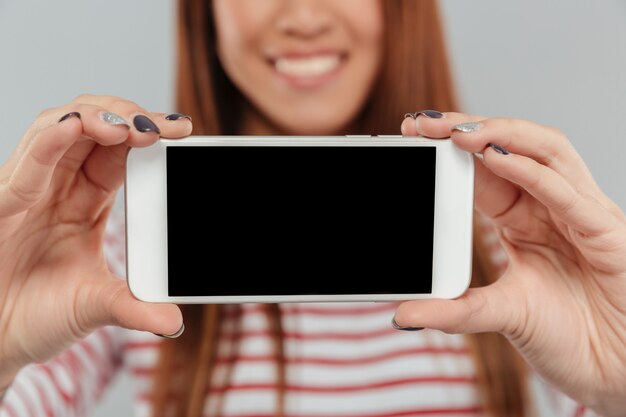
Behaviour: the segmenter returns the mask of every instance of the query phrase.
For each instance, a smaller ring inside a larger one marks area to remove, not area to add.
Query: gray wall
[[[444,0],[444,7],[456,76],[466,111],[479,114],[511,116],[525,118],[560,128],[565,132],[586,161],[599,184],[622,208],[626,208],[626,189],[622,186],[626,180],[626,133],[624,127],[626,120],[626,2],[619,0],[584,1],[580,0],[533,0],[519,1],[475,0]]]
[[[456,77],[464,108],[474,114],[522,117],[558,127],[566,133],[587,162],[601,186],[622,208],[626,208],[626,165],[623,160],[626,155],[626,3],[620,0],[583,1],[579,0],[531,0],[512,2],[496,0],[444,0],[443,4]],[[63,104],[82,92],[125,96],[153,110],[172,111],[173,49],[173,2],[165,0],[101,1],[67,0],[0,0],[0,116],[4,127],[0,142],[0,160],[5,160],[29,124],[43,108]],[[127,376],[121,375],[93,416],[131,415],[131,395]]]

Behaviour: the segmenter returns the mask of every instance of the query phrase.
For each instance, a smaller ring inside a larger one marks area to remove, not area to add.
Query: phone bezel
[[[125,187],[126,235],[126,269],[128,286],[135,297],[144,301],[200,304],[209,303],[271,303],[294,302],[362,301],[395,301],[413,299],[442,298],[455,298],[463,294],[469,286],[471,277],[474,168],[472,155],[455,147],[449,139],[437,140],[418,137],[280,137],[238,136],[192,136],[184,139],[172,140],[162,139],[150,147],[132,149],[128,152]],[[172,297],[168,296],[167,238],[166,149],[170,146],[399,146],[436,146],[435,205],[432,294],[357,294],[266,296],[224,296]]]

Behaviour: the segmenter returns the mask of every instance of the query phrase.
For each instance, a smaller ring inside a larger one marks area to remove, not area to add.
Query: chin
[[[278,128],[286,134],[290,135],[323,136],[342,135],[347,131],[347,127],[353,123],[359,109],[352,111],[346,111],[346,107],[340,108],[325,106],[307,106],[299,109],[294,106],[290,109],[285,108],[282,113],[267,114],[269,117]]]
[[[349,123],[349,120],[333,123],[329,123],[328,119],[317,118],[311,119],[295,118],[295,123],[291,121],[279,125],[282,131],[289,135],[300,136],[332,136],[341,135],[346,131],[346,127]]]

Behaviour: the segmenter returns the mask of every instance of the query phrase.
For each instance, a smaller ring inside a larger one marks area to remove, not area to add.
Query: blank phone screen
[[[433,234],[435,203],[436,147],[274,146],[169,146],[167,150],[167,212],[168,286],[169,296],[335,295],[358,294],[415,294],[432,292]]]

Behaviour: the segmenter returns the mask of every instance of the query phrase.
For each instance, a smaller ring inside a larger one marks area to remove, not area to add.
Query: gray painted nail
[[[166,120],[171,121],[175,121],[184,118],[188,119],[189,121],[193,121],[192,120],[191,116],[184,114],[177,113],[173,113],[166,116],[165,117]]]
[[[78,112],[71,112],[62,116],[58,121],[58,123],[60,123],[70,118],[77,117],[75,118],[81,119],[81,114]]]
[[[395,316],[392,320],[392,327],[397,330],[408,331],[417,331],[425,329],[422,327],[403,327],[398,324],[395,319]]]
[[[130,123],[128,122],[120,116],[114,113],[110,112],[102,112],[100,115],[101,120],[102,120],[106,123],[112,125],[121,125],[125,126],[129,128],[131,127]]]
[[[154,334],[156,335],[163,338],[172,339],[178,338],[184,332],[185,328],[184,322],[180,329],[175,333],[171,335]]]
[[[138,115],[133,118],[133,123],[135,127],[138,131],[143,133],[150,132],[155,132],[160,135],[160,130],[156,124],[152,120],[147,117],[143,115]]]
[[[416,119],[419,115],[422,115],[428,118],[435,119],[440,119],[444,117],[444,114],[438,111],[434,110],[422,110],[411,113],[406,113],[404,118],[411,117],[412,119]]]
[[[468,123],[463,123],[455,125],[452,129],[454,131],[459,131],[465,133],[471,133],[477,131],[483,127],[483,124],[479,122],[466,122]]]
[[[509,155],[509,152],[504,148],[498,145],[489,143],[488,146],[495,150],[498,153],[504,155]]]

